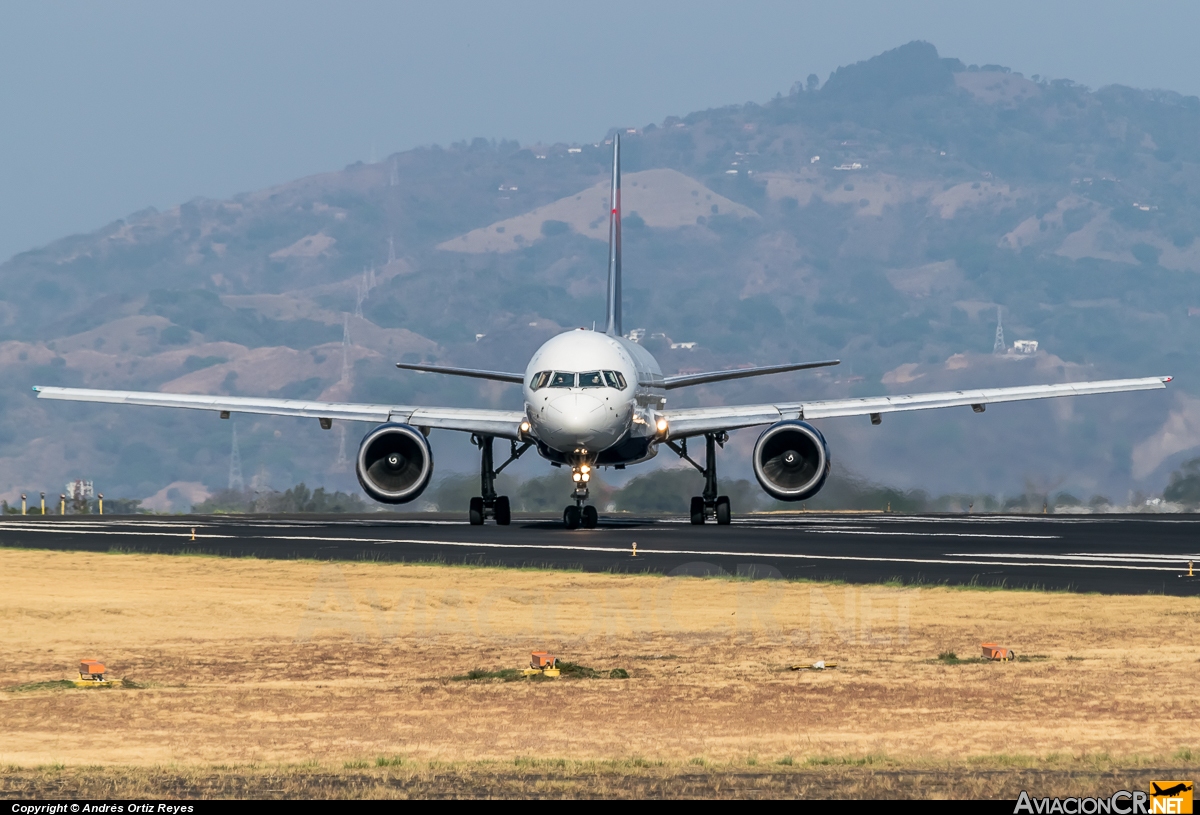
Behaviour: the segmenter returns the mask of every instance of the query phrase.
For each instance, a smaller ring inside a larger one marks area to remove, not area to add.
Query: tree
[[[1179,469],[1172,473],[1168,485],[1163,494],[1164,500],[1189,506],[1195,506],[1200,505],[1200,458],[1194,458],[1181,465]]]

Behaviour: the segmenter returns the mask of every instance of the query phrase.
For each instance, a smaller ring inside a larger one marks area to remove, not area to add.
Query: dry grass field
[[[1015,795],[1017,789],[1094,794],[1159,777],[1198,775],[1200,599],[898,587],[369,563],[337,563],[0,549],[0,768],[0,791],[7,795],[530,795]],[[466,675],[522,667],[536,648],[591,670],[549,681]],[[63,688],[81,657],[101,659],[126,685],[109,689]],[[1012,646],[1021,658],[1006,664],[974,661],[985,639]],[[819,659],[839,663],[825,672],[788,670]]]

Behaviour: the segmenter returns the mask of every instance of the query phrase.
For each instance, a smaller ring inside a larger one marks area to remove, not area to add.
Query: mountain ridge
[[[673,350],[663,338],[649,340],[668,372],[835,356],[846,359],[838,375],[772,377],[733,388],[714,386],[672,396],[676,404],[842,395],[1140,375],[1177,375],[1168,396],[1102,397],[1060,405],[989,411],[986,420],[956,415],[911,417],[866,431],[851,422],[826,422],[837,465],[901,487],[1012,490],[1031,474],[1052,469],[1081,492],[1151,489],[1200,439],[1194,353],[1200,249],[1193,227],[1200,215],[1200,99],[1163,92],[1029,80],[999,66],[968,66],[915,42],[763,103],[716,108],[622,132],[627,179],[671,177],[685,199],[712,194],[720,203],[690,219],[634,206],[635,188],[626,189],[626,323],[698,348]],[[555,204],[604,186],[610,152],[603,139],[579,145],[476,141],[422,148],[218,201],[198,199],[161,212],[144,210],[87,235],[74,235],[1,263],[0,362],[10,382],[321,396],[377,401],[510,405],[516,391],[395,372],[390,362],[415,358],[519,371],[535,346],[561,328],[589,324],[603,315],[605,232],[578,213],[553,218]],[[0,497],[83,474],[131,496],[152,496],[174,481],[224,486],[229,430],[199,414],[48,406],[14,390],[0,397]],[[243,419],[243,454],[283,486],[302,480],[347,489],[354,483],[329,435],[289,420]],[[1038,339],[1043,350],[1031,360],[994,359],[990,351],[998,307],[1009,339]],[[439,472],[472,469],[470,447],[440,436]],[[752,433],[741,432],[731,445],[729,472],[746,471]],[[478,252],[445,249],[472,233],[488,237]]]

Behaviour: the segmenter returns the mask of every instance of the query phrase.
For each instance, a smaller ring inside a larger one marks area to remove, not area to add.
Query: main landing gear
[[[493,449],[492,445],[494,437],[472,435],[471,442],[481,449],[481,488],[482,496],[471,498],[469,506],[469,520],[471,525],[482,525],[487,518],[493,518],[498,525],[509,525],[511,521],[510,503],[508,496],[496,496],[495,481],[498,474],[511,463],[517,460],[532,446],[532,442],[526,442],[519,447],[516,441],[511,441],[511,450],[509,458],[498,467],[494,467]]]
[[[718,495],[716,468],[716,445],[723,445],[728,439],[728,433],[722,432],[705,435],[706,445],[705,465],[703,467],[688,456],[687,449],[687,440],[683,439],[677,444],[672,441],[667,441],[667,446],[703,474],[705,481],[703,496],[692,497],[690,508],[691,523],[695,525],[703,525],[708,518],[714,518],[719,525],[728,525],[731,521],[731,510],[729,497]]]
[[[589,528],[595,528],[598,523],[598,512],[594,506],[584,504],[589,494],[588,484],[590,480],[592,469],[591,465],[584,463],[578,463],[572,467],[572,477],[575,487],[572,496],[575,503],[566,507],[563,513],[563,522],[566,529]]]

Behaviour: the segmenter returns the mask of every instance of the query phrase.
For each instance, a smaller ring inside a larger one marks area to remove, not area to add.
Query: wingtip
[[[36,393],[41,391],[41,387],[39,386],[32,386],[32,391]]]
[[[1173,380],[1174,376],[1166,376],[1161,378],[1162,381],[1165,385],[1165,383],[1169,383]]]

